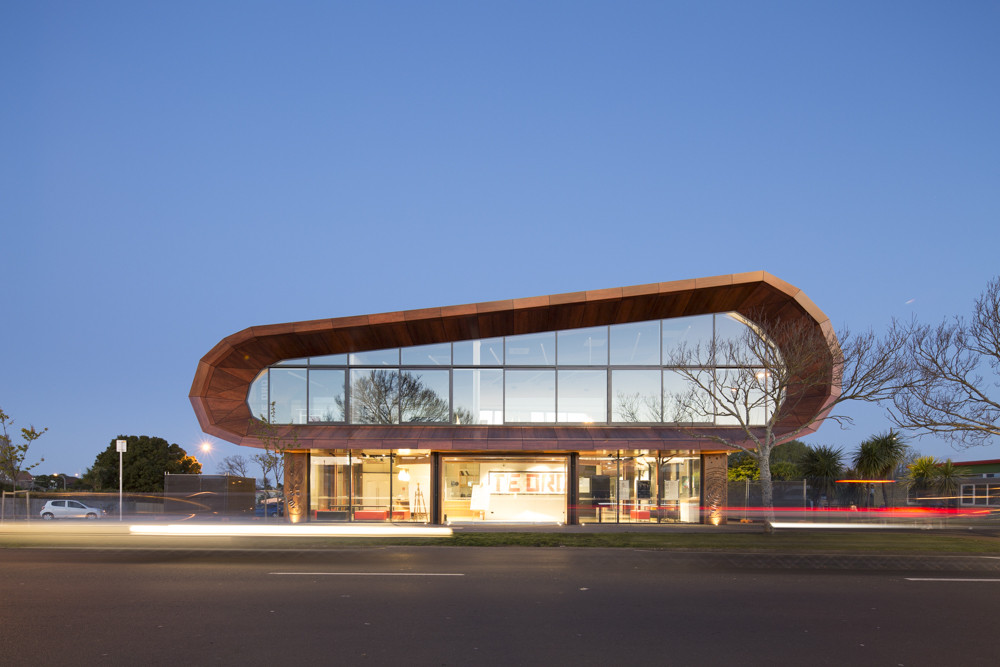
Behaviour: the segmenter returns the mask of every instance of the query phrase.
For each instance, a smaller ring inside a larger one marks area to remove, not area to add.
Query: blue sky
[[[46,459],[34,472],[82,473],[118,433],[157,435],[194,452],[203,437],[187,398],[198,359],[222,338],[251,325],[468,303],[766,269],[802,289],[841,327],[883,329],[892,317],[930,321],[965,312],[1000,267],[996,251],[1000,235],[1000,5],[992,2],[358,2],[3,3],[0,7],[0,216],[3,266],[0,405],[21,424],[49,427],[33,453]],[[826,424],[809,442],[852,447],[889,426],[877,408],[858,406],[853,430]],[[922,453],[962,460],[1000,457],[1000,443],[965,453],[928,437],[913,443]],[[247,451],[216,440],[217,450],[202,462],[211,473],[222,456]]]

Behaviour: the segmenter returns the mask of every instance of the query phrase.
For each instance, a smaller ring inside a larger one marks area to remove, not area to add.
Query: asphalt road
[[[829,562],[617,549],[390,547],[314,551],[0,550],[0,664],[155,665],[275,665],[280,664],[481,665],[995,665],[997,660],[996,617],[1000,604],[1000,570],[970,566],[929,566],[923,561],[887,560],[880,569],[843,559]]]

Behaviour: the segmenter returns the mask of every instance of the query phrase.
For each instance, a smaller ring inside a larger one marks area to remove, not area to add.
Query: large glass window
[[[662,419],[661,370],[612,370],[612,412],[611,421],[616,422],[660,422]]]
[[[701,315],[662,320],[662,333],[663,349],[662,356],[664,365],[699,365],[706,362],[711,363],[711,350],[713,339],[713,315]]]
[[[505,419],[506,423],[539,422],[555,422],[555,370],[512,370],[508,369],[505,373]]]
[[[660,321],[649,321],[610,326],[610,362],[612,366],[621,365],[660,365],[661,338],[660,338]]]
[[[607,365],[608,355],[608,327],[593,327],[558,332],[557,340],[558,348],[558,364],[564,366],[578,366]]]
[[[314,521],[356,521],[361,522],[384,521],[429,521],[428,495],[431,488],[429,450],[371,450],[359,451],[337,450],[311,450],[310,491],[310,508]]]
[[[503,371],[499,369],[455,369],[453,372],[454,424],[502,424],[504,420],[503,407]]]
[[[719,365],[733,365],[752,364],[754,357],[748,346],[748,331],[747,326],[742,317],[736,314],[720,314],[715,317],[715,325],[716,355],[715,363]]]
[[[698,387],[679,372],[667,370],[663,372],[663,419],[668,422],[683,423],[714,423],[715,407],[711,392]],[[698,382],[706,387],[712,387],[712,375],[710,370],[706,371],[697,371]]]
[[[451,343],[429,345],[406,347],[401,349],[402,359],[402,365],[407,366],[427,366],[432,365],[443,366],[447,366],[451,364]]]
[[[350,519],[351,499],[350,452],[343,450],[336,451],[328,450],[312,450],[310,458],[310,508],[313,518],[320,521],[346,521]]]
[[[581,455],[578,462],[578,517],[581,523],[646,523],[677,522],[694,523],[700,521],[700,457],[692,453],[638,450],[612,450]]]
[[[568,487],[566,457],[518,457],[514,458],[456,456],[442,458],[443,473],[441,499],[445,523],[490,521],[505,522],[543,522],[562,523],[566,522],[567,494]]]
[[[355,365],[382,366],[398,366],[400,362],[400,352],[398,348],[381,350],[352,353],[350,356],[350,364]]]
[[[491,338],[468,341],[460,341],[453,343],[453,365],[458,366],[503,366],[504,338]]]
[[[351,409],[351,422],[357,424],[399,424],[399,371],[394,369],[351,369],[351,393],[350,397]]]
[[[555,365],[555,332],[550,332],[507,337],[505,349],[506,353],[506,365],[513,365],[550,366]]]
[[[565,423],[607,423],[607,374],[605,370],[558,370],[558,404],[557,421]]]
[[[295,369],[275,368],[270,370],[270,398],[274,411],[272,422],[282,424],[306,424],[306,369]]]
[[[268,421],[270,412],[269,403],[269,393],[268,386],[269,370],[264,370],[254,379],[249,390],[247,403],[252,416],[256,418]]]
[[[305,358],[299,358],[297,359],[287,359],[279,361],[274,364],[276,366],[302,366],[306,365],[308,360]]]
[[[768,386],[768,374],[762,369],[743,368],[739,369],[719,369],[716,374],[716,423],[720,425],[762,425],[766,423],[774,406],[770,405],[771,401],[767,394]]]
[[[335,354],[308,358],[310,366],[343,366],[347,364],[347,354]]]
[[[351,458],[353,520],[358,521],[384,521],[388,518],[393,491],[392,469],[391,465],[392,457],[388,451],[375,451],[369,450]]]
[[[348,423],[361,424],[450,423],[463,425],[516,423],[702,423],[763,425],[779,406],[775,396],[767,394],[765,366],[780,362],[776,354],[764,363],[753,363],[755,355],[727,342],[740,340],[753,325],[736,312],[379,350],[280,361],[256,377],[248,390],[247,405],[254,417],[270,417],[272,403],[277,423]],[[689,368],[705,386],[699,389],[690,381]],[[740,407],[746,413],[742,419],[735,416]]]
[[[449,422],[449,370],[403,370],[400,375],[399,390],[399,398],[403,422]]]
[[[309,422],[344,422],[345,390],[345,371],[338,369],[320,370],[312,369],[309,373]]]

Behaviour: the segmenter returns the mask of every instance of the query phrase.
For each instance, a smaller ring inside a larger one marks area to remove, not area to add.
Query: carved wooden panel
[[[703,521],[716,526],[726,522],[725,509],[728,503],[727,457],[726,453],[707,453],[702,456],[703,476]]]
[[[308,477],[309,465],[309,452],[287,452],[284,454],[285,460],[285,470],[284,491],[286,516],[291,523],[300,523],[308,520],[309,504],[309,481]]]

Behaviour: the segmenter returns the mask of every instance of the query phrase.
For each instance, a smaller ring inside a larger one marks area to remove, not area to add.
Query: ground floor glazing
[[[450,453],[401,449],[397,450],[311,450],[309,458],[309,519],[315,521],[356,521],[441,523],[486,522],[509,523],[696,523],[701,520],[702,480],[701,456],[695,451],[613,450],[564,454],[480,453]]]

